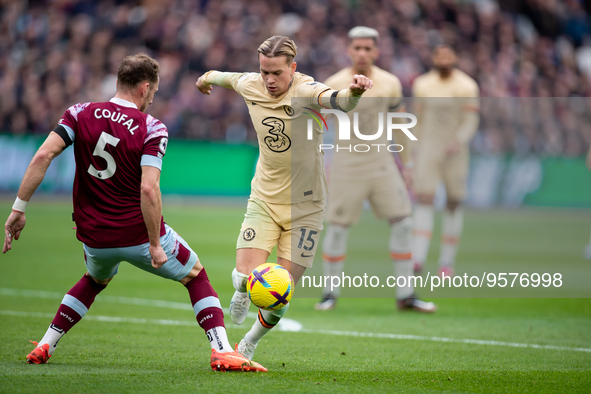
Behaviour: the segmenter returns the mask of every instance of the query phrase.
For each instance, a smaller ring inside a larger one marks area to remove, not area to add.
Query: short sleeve
[[[297,97],[317,98],[324,92],[332,89],[328,86],[322,83],[315,81],[311,81],[309,82],[305,82],[298,87]]]
[[[168,143],[168,132],[166,126],[156,118],[154,118],[149,114],[146,119],[147,127],[147,132],[142,152],[141,164],[142,166],[146,165],[162,169],[162,159],[165,155]]]
[[[247,80],[247,79],[251,78],[255,78],[259,75],[256,73],[241,73],[243,74],[238,74],[232,77],[230,81],[231,81],[232,87],[238,94],[243,95],[244,93],[245,88]]]
[[[67,109],[60,119],[57,126],[52,130],[55,132],[62,138],[67,145],[71,145],[75,140],[75,136],[78,130],[78,115],[92,103],[88,102],[86,103],[79,103],[74,105]]]

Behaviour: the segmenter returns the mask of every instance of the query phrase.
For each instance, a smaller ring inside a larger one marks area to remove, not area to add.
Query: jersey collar
[[[115,97],[114,97],[109,101],[111,102],[125,107],[129,107],[137,109],[137,106],[133,103],[129,101]]]

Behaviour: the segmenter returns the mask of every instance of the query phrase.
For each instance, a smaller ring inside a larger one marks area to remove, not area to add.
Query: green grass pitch
[[[322,313],[313,310],[317,298],[295,298],[286,317],[302,323],[302,332],[272,332],[261,341],[254,358],[269,369],[269,373],[213,373],[209,366],[210,347],[191,310],[169,307],[182,303],[190,306],[185,287],[150,275],[124,263],[115,279],[96,301],[85,318],[63,338],[48,365],[26,365],[25,356],[33,347],[27,340],[40,340],[66,291],[85,273],[81,244],[75,239],[68,203],[33,201],[27,209],[27,227],[12,251],[0,258],[0,393],[32,392],[53,393],[112,393],[209,392],[214,393],[347,392],[591,392],[591,299],[522,299],[500,298],[436,299],[440,311],[432,315],[396,312],[392,299],[376,298],[341,299],[336,310]],[[584,211],[554,210],[525,210],[517,211],[466,211],[465,234],[458,259],[458,267],[470,261],[493,263],[504,253],[536,268],[537,261],[562,259],[577,264],[591,264],[582,260],[581,251],[588,239],[590,215]],[[233,291],[230,278],[235,256],[234,248],[245,206],[198,203],[186,205],[165,204],[164,219],[187,240],[200,257],[224,307],[228,306]],[[238,342],[253,322],[249,317],[242,327],[236,327],[226,318],[230,342]],[[353,233],[363,243],[363,227],[374,220],[368,212]],[[11,208],[6,201],[0,205],[3,221]],[[433,245],[429,259],[433,269],[437,254],[437,245]],[[458,342],[465,339],[488,341],[484,344]],[[347,335],[318,333],[322,330],[335,330]],[[169,303],[158,306],[146,300],[163,300]],[[522,347],[526,344],[557,347],[553,348]],[[378,334],[393,334],[415,336],[406,338]],[[376,248],[376,260],[385,252]],[[451,343],[429,337],[454,339]],[[367,338],[353,333],[373,333]]]

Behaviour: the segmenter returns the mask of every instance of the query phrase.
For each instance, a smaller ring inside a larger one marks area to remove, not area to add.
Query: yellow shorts
[[[434,195],[438,184],[441,179],[445,183],[447,198],[456,201],[461,201],[465,198],[466,192],[466,180],[468,175],[469,165],[469,154],[467,150],[463,150],[450,157],[437,157],[426,152],[420,154],[417,161],[416,176],[414,182],[414,187],[415,193],[420,194]]]
[[[355,224],[359,220],[363,207],[364,200],[368,199],[374,213],[378,219],[389,219],[410,216],[412,209],[410,198],[405,184],[398,168],[393,168],[383,176],[373,178],[354,180],[343,177],[335,177],[331,179],[329,186],[328,208],[326,218],[326,222],[346,226]]]
[[[312,267],[315,254],[317,249],[320,233],[323,228],[323,221],[326,208],[326,201],[310,201],[294,204],[273,204],[251,197],[248,201],[247,209],[237,242],[237,249],[246,248],[252,248],[261,249],[271,253],[275,246],[277,246],[277,256],[288,260],[301,266],[308,268]]]

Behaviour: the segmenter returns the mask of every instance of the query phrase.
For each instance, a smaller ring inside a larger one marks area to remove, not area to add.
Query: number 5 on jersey
[[[105,180],[111,178],[114,174],[117,168],[115,161],[111,154],[105,150],[107,144],[116,147],[120,140],[120,139],[113,136],[103,131],[100,136],[96,146],[93,152],[93,155],[103,158],[107,163],[106,169],[102,170],[98,170],[91,164],[88,169],[88,173],[93,176],[100,179]]]

